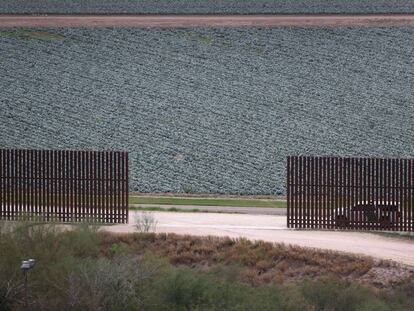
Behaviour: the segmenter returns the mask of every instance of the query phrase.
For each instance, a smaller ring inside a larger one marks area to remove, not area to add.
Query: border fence
[[[289,156],[287,160],[287,225],[291,228],[332,229],[373,230],[414,231],[414,200],[414,159],[333,157],[295,156]]]
[[[128,223],[128,153],[115,151],[84,151],[50,150],[0,149],[0,219],[7,220],[16,220],[21,219],[66,222],[80,222],[85,221],[107,223]]]

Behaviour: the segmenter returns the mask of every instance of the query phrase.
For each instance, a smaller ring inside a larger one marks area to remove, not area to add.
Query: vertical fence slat
[[[96,174],[97,179],[96,183],[97,199],[98,197],[97,204],[97,220],[101,221],[102,217],[102,199],[101,182],[102,178],[101,167],[102,160],[101,158],[102,154],[100,153],[101,152],[97,153]]]
[[[90,196],[88,195],[90,190],[89,177],[90,171],[89,160],[90,156],[90,152],[89,151],[85,151],[85,158],[84,175],[84,185],[85,205],[85,219],[91,219],[92,215],[92,213],[90,203]]]
[[[303,163],[303,157],[301,156],[299,156],[298,161],[298,175],[300,179],[299,180],[299,196],[298,203],[299,201],[298,208],[298,213],[297,224],[298,228],[303,228],[302,222],[302,218],[303,208],[304,207],[303,203],[304,189],[303,191],[304,185],[304,177],[302,172],[303,168],[302,161]]]
[[[6,211],[5,198],[5,192],[6,188],[5,183],[6,179],[5,172],[5,162],[4,151],[6,150],[0,149],[0,219],[4,219],[4,215]]]
[[[397,230],[399,231],[403,231],[403,226],[400,219],[398,214],[401,210],[401,205],[403,197],[403,186],[404,188],[403,179],[403,160],[399,158],[398,163],[398,169],[397,173],[398,181],[396,185],[397,189],[397,212],[395,216],[395,220],[397,225]]]
[[[6,150],[6,164],[7,162],[6,173],[7,177],[6,180],[7,186],[6,211],[5,219],[10,219],[10,200],[11,200],[10,196],[11,184],[10,186],[11,167],[12,167],[11,163],[11,159],[10,150]]]
[[[308,160],[309,162],[309,157],[305,156],[303,158],[303,164],[304,178],[305,176],[303,183],[304,196],[303,200],[304,206],[304,210],[302,216],[302,220],[303,226],[304,228],[308,228],[309,203],[309,183],[310,185],[309,178],[309,174],[310,176],[308,169],[309,169],[309,165]]]
[[[408,198],[409,196],[408,205],[408,219],[407,217],[408,223],[409,231],[413,231],[413,193],[414,177],[413,168],[414,170],[413,161],[414,160],[410,159],[408,164],[409,180],[409,187],[408,192],[409,190]]]
[[[292,179],[293,184],[292,185],[292,195],[291,212],[290,214],[292,219],[291,223],[291,227],[295,227],[295,224],[297,220],[297,211],[298,185],[298,181],[297,174],[298,170],[297,165],[298,157],[293,155],[291,163]]]
[[[368,158],[367,161],[367,171],[368,169],[367,178],[367,183],[366,187],[367,191],[367,200],[368,204],[371,204],[373,202],[372,199],[371,191],[372,189],[372,163],[371,158]],[[365,229],[371,230],[369,229],[376,229],[373,226],[377,225],[370,220],[369,220],[367,224],[368,225]]]
[[[405,222],[403,221],[405,218],[404,214],[405,214],[404,210],[405,212],[406,186],[407,182],[406,181],[406,159],[401,159],[400,168],[400,194],[398,210],[399,215],[398,213],[399,218],[398,220],[400,224],[400,230],[402,231],[406,231],[406,229]]]
[[[286,224],[288,228],[292,227],[290,226],[291,216],[290,217],[291,202],[292,198],[291,197],[291,189],[290,191],[291,184],[290,186],[291,180],[291,175],[290,169],[291,171],[291,165],[290,160],[291,162],[291,157],[289,156],[287,157],[286,174],[287,175],[286,182],[286,188],[287,206],[287,210]]]
[[[404,159],[404,192],[402,214],[402,219],[404,226],[404,231],[409,231],[409,228],[407,223],[408,213],[408,202],[407,202],[409,199],[408,195],[409,177],[410,176],[408,172],[408,159]]]
[[[332,228],[332,226],[334,226],[331,215],[331,211],[334,207],[335,200],[335,196],[334,195],[336,190],[334,185],[335,181],[335,169],[333,166],[333,160],[335,160],[331,157],[328,157],[327,160],[327,194],[326,219],[326,226],[324,226],[328,229]]]
[[[72,179],[71,170],[72,166],[71,159],[71,151],[67,151],[65,152],[66,164],[66,176],[67,176],[65,181],[66,185],[66,189],[65,194],[66,194],[65,213],[65,221],[67,222],[71,222],[70,217],[71,199],[71,185]]]
[[[83,205],[82,196],[82,180],[83,174],[82,176],[83,167],[82,163],[83,151],[78,151],[76,157],[77,155],[77,200],[75,216],[76,217],[76,221],[80,221],[80,219],[85,216],[81,214],[83,213],[83,208],[82,203]]]
[[[61,194],[60,195],[61,213],[61,217],[60,221],[65,222],[66,220],[66,209],[65,211],[66,205],[66,177],[67,179],[66,172],[66,156],[65,158],[66,152],[64,151],[60,151],[61,157],[61,165],[60,170],[61,174],[60,183]]]
[[[350,206],[353,207],[355,206],[355,190],[356,173],[355,175],[356,169],[356,160],[355,158],[351,158],[350,161],[350,187]],[[354,217],[356,222],[355,227],[357,229],[359,229],[359,215],[357,211]]]
[[[295,200],[294,215],[294,219],[293,226],[296,227],[297,227],[298,223],[299,213],[299,208],[300,188],[299,169],[299,158],[300,157],[296,156],[294,158],[294,164],[295,184],[295,197],[294,202]]]
[[[9,166],[10,164],[9,173],[9,209],[8,211],[7,220],[10,220],[14,219],[14,178],[13,180],[14,172],[14,150],[10,150],[9,157]]]
[[[111,187],[112,169],[111,162],[112,152],[110,151],[108,151],[107,156],[107,163],[106,167],[107,171],[107,184],[108,204],[108,211],[106,220],[109,224],[111,222],[112,212],[112,205],[111,207],[112,202],[112,198],[111,191],[112,191]]]
[[[129,156],[127,152],[125,152],[126,163],[125,174],[125,194],[126,200],[124,208],[125,216],[124,222],[128,222],[129,218],[128,210],[129,204],[129,183],[128,185],[129,177]]]
[[[67,165],[68,173],[67,171],[68,177],[68,196],[67,209],[66,216],[67,222],[72,222],[72,214],[73,194],[73,159],[72,154],[73,156],[73,151],[68,151],[67,155],[68,159],[68,167]]]
[[[321,177],[321,157],[316,157],[315,160],[315,173],[314,171],[315,177],[315,190],[314,211],[314,227],[312,228],[319,228],[319,223],[321,203],[321,182],[322,184]]]
[[[22,157],[21,152],[22,154],[22,150],[16,150],[16,167],[15,182],[16,188],[15,186],[16,198],[16,207],[18,211],[18,214],[23,214],[24,212],[21,205],[21,177],[20,175],[22,163],[21,164]]]
[[[58,177],[58,151],[53,149],[52,154],[52,199],[53,213],[53,217],[55,221],[59,221],[58,214],[59,211],[58,206],[58,181],[57,183]]]
[[[45,207],[46,209],[45,200],[45,177],[46,179],[45,172],[45,152],[46,151],[42,150],[39,153],[39,207],[37,212],[34,216],[39,220],[45,221]]]
[[[4,184],[3,182],[4,188],[3,194],[4,196],[4,200],[2,206],[3,215],[2,213],[2,219],[6,219],[8,218],[10,206],[9,205],[9,195],[10,191],[9,180],[9,176],[10,172],[9,171],[10,167],[9,156],[9,150],[3,150],[4,168]]]
[[[315,186],[316,182],[315,175],[315,158],[313,157],[311,157],[311,162],[310,160],[311,168],[311,189],[310,196],[311,194],[310,203],[310,228],[314,228],[314,224],[315,218],[314,220],[315,212],[314,214],[315,196]]]
[[[115,191],[116,199],[115,203],[119,208],[120,204],[120,173],[121,175],[120,166],[120,152],[116,152],[116,193]],[[117,209],[117,223],[122,222],[122,210],[118,208]]]
[[[95,168],[96,154],[93,150],[90,153],[90,177],[89,175],[90,181],[90,187],[91,213],[92,217],[91,217],[93,221],[96,221],[96,203],[95,198],[96,200],[95,181]]]
[[[120,182],[120,191],[119,189],[120,201],[121,211],[122,219],[126,218],[125,217],[124,204],[124,193],[123,195],[124,187],[124,181],[125,175],[124,177],[125,170],[124,152],[120,152],[120,164],[119,162],[120,168],[120,176],[119,174]]]
[[[14,212],[13,215],[17,214],[18,216],[20,211],[20,209],[19,211],[18,200],[18,180],[17,175],[18,177],[18,150],[13,150],[14,167],[13,174],[13,208]]]
[[[383,163],[384,162],[377,158],[375,160],[375,177],[374,175],[375,181],[375,188],[373,191],[373,199],[376,205],[377,205],[380,200],[382,193],[382,189],[383,187],[382,182],[380,177],[381,175],[381,170]]]
[[[328,200],[329,196],[328,177],[329,177],[328,168],[328,157],[324,157],[323,160],[323,173],[324,193],[323,212],[323,220],[322,224],[323,224],[322,228],[325,229],[327,228],[327,210],[329,205]]]
[[[58,185],[58,199],[59,215],[58,217],[60,222],[63,221],[63,176],[63,167],[64,167],[63,163],[63,159],[62,150],[58,150],[58,181],[57,179]]]
[[[350,158],[346,158],[346,208],[348,209],[352,209],[353,207],[351,203],[351,160]],[[351,213],[352,217],[351,217],[353,222],[352,225],[353,228],[355,228],[355,224],[354,213]]]
[[[304,195],[303,202],[304,206],[304,210],[302,214],[302,223],[304,228],[308,228],[309,210],[309,203],[310,177],[309,166],[310,168],[309,161],[309,157],[304,155],[303,160],[303,166],[304,178],[302,186],[303,187]]]
[[[7,161],[7,150],[3,149],[1,149],[2,167],[2,180],[1,185],[2,189],[1,198],[1,204],[0,208],[1,208],[0,218],[3,219],[7,219],[8,209],[8,200],[7,202],[8,196],[8,179],[7,170],[9,166],[8,162]]]
[[[384,196],[383,196],[380,204],[386,204],[386,202],[388,202],[392,201],[393,195],[392,182],[393,178],[392,178],[394,167],[394,163],[393,159],[386,159],[385,162],[386,162],[385,175],[384,182],[385,180],[383,191],[384,189]],[[384,213],[380,212],[380,220],[381,222],[379,227],[382,229],[387,225],[383,220]]]
[[[102,198],[102,217],[101,221],[104,222],[106,218],[106,208],[107,210],[106,201],[107,203],[106,194],[107,188],[105,187],[106,185],[106,176],[105,163],[106,159],[106,155],[105,151],[102,155],[101,172],[102,176],[101,174],[102,179],[101,186],[102,192],[101,190]]]
[[[82,151],[82,203],[82,218],[84,219],[88,219],[90,214],[89,212],[88,197],[87,193],[88,185],[88,151]]]
[[[5,188],[6,190],[5,183],[6,180],[5,175],[5,165],[4,150],[0,148],[0,219],[4,219],[4,213],[6,212],[5,197]]]
[[[115,217],[114,202],[114,166],[115,168],[114,161],[114,153],[112,150],[110,153],[110,177],[110,192],[109,190],[110,196],[110,207],[111,205],[110,214],[110,222],[114,222]]]
[[[74,177],[73,186],[73,194],[72,217],[72,221],[77,222],[78,220],[78,216],[77,218],[78,212],[79,202],[78,198],[79,192],[79,152],[74,150],[73,155],[73,166],[74,164],[73,173],[73,179]]]
[[[109,198],[109,185],[108,181],[109,177],[109,169],[108,165],[109,161],[109,152],[107,151],[106,150],[105,155],[104,172],[105,176],[104,180],[105,180],[104,184],[105,192],[105,222],[109,222]]]

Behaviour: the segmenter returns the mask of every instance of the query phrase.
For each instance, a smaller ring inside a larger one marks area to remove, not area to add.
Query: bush
[[[155,232],[157,224],[157,220],[155,218],[152,213],[146,212],[140,212],[142,213],[137,213],[135,216],[135,228],[136,228],[138,232],[143,233]]]
[[[194,265],[194,260],[180,260],[175,268],[164,259],[150,253],[134,255],[138,243],[145,245],[168,242],[157,247],[170,246],[169,253],[179,248],[188,253],[191,247],[204,256],[213,256],[212,239],[206,239],[203,246],[192,237],[183,238],[175,246],[167,235],[143,234],[133,234],[120,237],[96,232],[98,228],[87,225],[74,226],[70,231],[53,224],[18,223],[13,225],[2,226],[0,232],[0,310],[22,310],[22,274],[19,268],[21,259],[33,258],[37,260],[36,268],[29,272],[29,294],[30,310],[94,310],[289,310],[336,310],[340,311],[363,310],[407,310],[413,305],[411,295],[414,283],[408,283],[392,292],[376,291],[335,278],[314,280],[304,280],[286,285],[268,282],[268,286],[258,282],[255,288],[250,281],[241,282],[246,271],[244,264],[252,266],[254,271],[260,273],[269,268],[269,261],[265,254],[275,252],[268,244],[237,242],[227,239],[218,240],[217,248],[230,248],[234,246],[241,254],[230,252],[221,263],[204,261],[214,268],[207,268]],[[109,252],[105,250],[104,243],[110,244]],[[279,248],[278,252],[288,251]],[[244,257],[243,252],[250,256]]]
[[[320,280],[316,281],[306,281],[302,286],[302,292],[306,300],[314,306],[316,310],[334,310],[339,311],[362,310],[368,311],[369,310],[375,311],[389,310],[385,303],[381,301],[369,290],[353,284],[348,284],[343,282],[339,282],[335,280]]]

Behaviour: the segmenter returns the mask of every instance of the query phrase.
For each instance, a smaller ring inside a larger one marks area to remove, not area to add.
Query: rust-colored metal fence
[[[290,156],[287,160],[287,222],[289,228],[374,230],[414,231],[414,200],[414,159],[357,158],[297,156]]]
[[[128,223],[128,153],[113,151],[84,151],[48,150],[0,149],[0,219],[9,220],[26,219],[65,222],[77,222],[86,221],[108,223]]]

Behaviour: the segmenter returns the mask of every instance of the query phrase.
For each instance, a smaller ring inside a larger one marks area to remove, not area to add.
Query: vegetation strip
[[[244,207],[257,207],[280,208],[286,208],[286,201],[267,200],[253,199],[229,199],[197,198],[189,198],[167,197],[157,197],[135,196],[130,196],[129,200],[129,204],[149,204],[164,205],[180,205],[221,206]]]
[[[209,211],[197,209],[198,208],[190,209],[182,209],[174,207],[164,208],[157,206],[146,206],[144,207],[130,207],[130,210],[143,211],[147,211],[174,212],[209,212]]]

